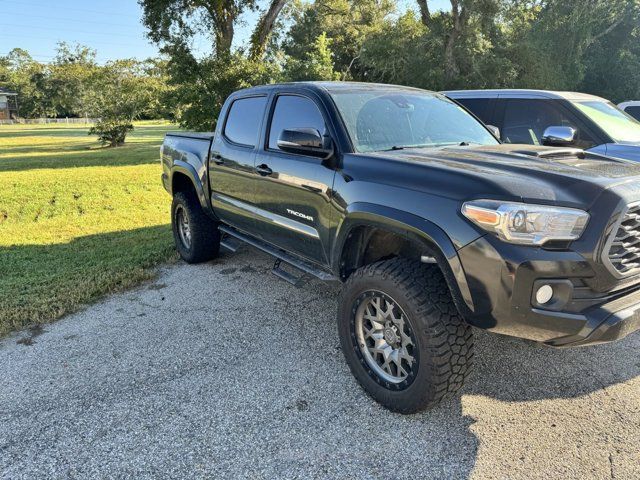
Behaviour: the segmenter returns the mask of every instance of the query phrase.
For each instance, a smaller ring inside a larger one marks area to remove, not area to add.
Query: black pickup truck
[[[306,275],[343,283],[338,312],[338,329],[343,352],[355,377],[371,396],[391,410],[408,413],[431,406],[460,389],[469,372],[473,358],[472,326],[560,347],[597,344],[619,339],[640,328],[640,164],[587,153],[577,149],[500,144],[489,128],[458,104],[436,93],[396,86],[349,83],[294,83],[251,88],[231,94],[223,108],[214,134],[168,133],[161,151],[164,186],[173,197],[172,221],[177,249],[186,262],[202,262],[217,256],[221,245],[233,251],[244,242],[275,256],[274,273],[293,283]]]

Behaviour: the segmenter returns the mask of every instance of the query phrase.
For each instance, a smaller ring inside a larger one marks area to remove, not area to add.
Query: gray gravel
[[[210,477],[293,478],[468,478],[640,478],[640,334],[615,344],[560,352],[517,340],[476,331],[476,368],[462,395],[434,410],[411,417],[386,412],[362,392],[349,372],[340,351],[335,322],[337,287],[313,281],[297,289],[269,274],[270,259],[247,249],[200,266],[177,265],[162,270],[157,280],[136,290],[117,295],[41,330],[26,331],[0,341],[0,478]]]

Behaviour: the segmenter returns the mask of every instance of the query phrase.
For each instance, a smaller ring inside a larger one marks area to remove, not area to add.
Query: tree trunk
[[[455,53],[455,49],[458,40],[466,23],[467,17],[467,11],[464,5],[461,6],[461,0],[450,0],[452,8],[451,13],[453,23],[452,28],[447,37],[444,54],[444,76],[447,83],[446,88],[450,88],[450,82],[457,78],[460,72]]]
[[[431,16],[428,4],[428,0],[417,0],[420,10],[421,20],[424,26],[430,27],[431,21]]]
[[[268,40],[278,16],[280,12],[287,2],[287,0],[271,0],[269,7],[265,13],[261,17],[251,37],[251,47],[250,56],[254,59],[258,60],[262,58],[265,52]]]
[[[218,58],[222,58],[230,55],[234,34],[234,27],[235,15],[227,14],[221,17],[217,23],[217,27],[215,30],[215,50]]]

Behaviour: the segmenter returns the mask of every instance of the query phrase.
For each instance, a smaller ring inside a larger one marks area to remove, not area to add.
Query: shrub
[[[125,121],[111,120],[99,120],[89,131],[89,135],[98,135],[98,138],[102,145],[107,145],[110,147],[116,147],[124,144],[127,133],[133,130],[134,126],[130,123]]]

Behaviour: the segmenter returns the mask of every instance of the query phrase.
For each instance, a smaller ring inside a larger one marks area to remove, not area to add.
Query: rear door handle
[[[212,154],[211,159],[212,157],[213,162],[217,164],[218,165],[220,165],[224,164],[224,161],[223,157],[219,154]]]
[[[272,174],[274,172],[267,165],[263,164],[256,167],[256,172],[262,176],[268,176]]]

